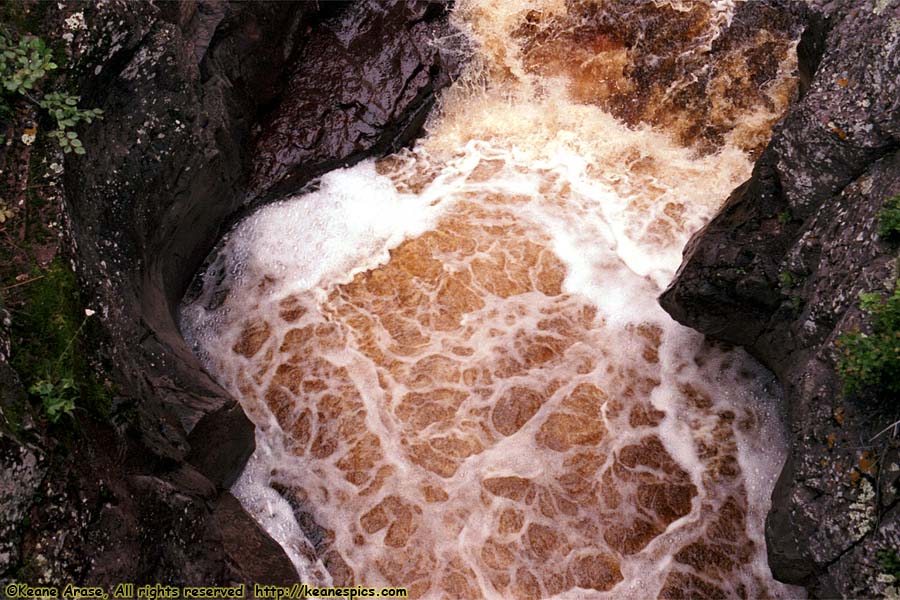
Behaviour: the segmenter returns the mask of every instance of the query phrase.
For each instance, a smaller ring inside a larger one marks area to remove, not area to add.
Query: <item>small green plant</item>
[[[900,583],[900,557],[896,548],[885,548],[876,552],[876,556],[882,569],[882,572],[893,577],[895,582]]]
[[[782,289],[790,289],[795,286],[796,282],[792,273],[788,270],[784,270],[779,273],[779,282]]]
[[[45,413],[52,423],[57,423],[63,415],[70,417],[75,409],[75,402],[79,395],[79,391],[73,376],[64,374],[63,362],[75,341],[87,322],[88,318],[93,315],[93,311],[86,311],[85,316],[81,323],[62,352],[47,370],[46,378],[39,379],[29,387],[29,392],[40,399]]]
[[[860,307],[871,316],[872,331],[870,335],[858,331],[842,334],[835,343],[841,350],[836,371],[843,380],[845,392],[853,393],[868,389],[896,393],[900,393],[900,286],[895,284],[894,292],[886,300],[878,293],[860,293]]]
[[[13,43],[6,34],[0,34],[0,51],[4,58],[0,64],[0,73],[3,77],[3,87],[8,91],[22,94],[26,94],[33,90],[49,71],[57,69],[58,65],[52,61],[52,52],[40,38],[29,36],[21,38],[17,45]]]
[[[777,214],[777,219],[780,224],[784,225],[790,222],[792,218],[790,211],[784,211]]]
[[[879,213],[879,235],[885,239],[897,239],[900,235],[900,194],[885,200],[884,206]]]
[[[8,220],[15,216],[15,210],[10,208],[0,199],[0,225],[4,224]]]
[[[75,408],[75,404],[78,394],[77,386],[71,377],[64,377],[56,381],[45,379],[40,380],[30,386],[29,392],[40,399],[45,413],[52,423],[57,423],[63,415],[71,417]]]
[[[55,127],[46,134],[55,140],[65,153],[85,154],[82,142],[71,128],[81,121],[90,122],[96,118],[101,118],[102,110],[77,108],[80,98],[60,91],[42,91],[51,72],[59,68],[53,60],[53,52],[42,39],[34,36],[22,36],[16,43],[6,31],[0,31],[0,118],[10,117],[12,103],[18,98],[23,98],[42,110],[47,115],[55,120]],[[34,135],[26,132],[22,137],[24,143],[33,143]]]
[[[19,289],[26,295],[20,299],[19,308],[9,308],[12,314],[11,341],[11,362],[35,402],[39,402],[49,422],[57,423],[77,410],[103,415],[109,410],[110,394],[106,386],[97,379],[85,353],[78,350],[85,334],[91,335],[95,313],[90,310],[83,310],[79,302],[77,285],[74,274],[62,260],[56,259],[45,269],[36,272],[33,282]]]

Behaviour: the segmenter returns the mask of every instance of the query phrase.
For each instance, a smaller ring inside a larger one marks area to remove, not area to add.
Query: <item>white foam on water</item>
[[[719,349],[669,318],[655,300],[677,270],[684,244],[750,172],[751,160],[731,143],[703,156],[648,125],[627,126],[596,106],[573,103],[562,85],[543,85],[538,95],[514,51],[499,51],[528,8],[564,14],[563,4],[460,3],[456,15],[483,49],[482,78],[502,63],[517,79],[479,89],[467,79],[445,96],[442,113],[418,147],[377,163],[370,160],[323,176],[316,190],[261,208],[227,235],[205,273],[201,292],[181,309],[182,330],[207,368],[238,399],[257,426],[257,450],[232,492],[286,550],[305,581],[321,584],[406,585],[436,598],[443,594],[487,597],[642,598],[710,585],[727,594],[797,597],[797,591],[773,582],[766,563],[763,529],[770,493],[786,451],[777,413],[778,392],[770,374],[741,351]],[[716,2],[709,36],[732,19],[733,2]],[[649,524],[653,534],[608,533],[628,523]],[[697,565],[692,553],[700,547],[710,563],[723,554],[722,564]],[[518,492],[495,488],[499,478],[517,478]],[[534,540],[541,526],[553,529],[546,549]],[[577,404],[584,389],[594,389],[592,402]],[[521,519],[518,531],[503,519]]]
[[[324,282],[351,278],[355,271],[387,261],[386,249],[394,246],[407,237],[421,233],[434,224],[435,212],[429,204],[412,195],[398,193],[389,179],[377,174],[371,160],[352,168],[337,169],[323,176],[316,191],[303,195],[302,199],[284,200],[261,208],[241,223],[229,236],[229,262],[237,267],[234,284],[238,286],[245,284],[245,273],[252,273],[254,277],[269,275],[298,290],[312,289]],[[291,289],[279,288],[278,293],[290,293]]]

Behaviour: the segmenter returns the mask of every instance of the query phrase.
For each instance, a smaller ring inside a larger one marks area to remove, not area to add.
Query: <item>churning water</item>
[[[773,377],[741,352],[715,346],[667,317],[655,300],[676,271],[685,242],[749,174],[753,161],[794,92],[796,32],[788,17],[760,2],[499,2],[458,1],[454,15],[476,52],[469,75],[446,92],[425,137],[414,149],[326,174],[314,191],[267,206],[245,220],[223,240],[202,277],[202,289],[182,306],[182,328],[210,372],[240,400],[257,427],[258,449],[233,491],[288,552],[306,581],[326,585],[407,586],[413,597],[774,597],[787,591],[771,579],[764,554],[763,521],[784,453]]]

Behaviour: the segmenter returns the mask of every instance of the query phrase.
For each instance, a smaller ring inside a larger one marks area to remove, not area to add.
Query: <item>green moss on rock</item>
[[[896,393],[900,392],[900,286],[896,285],[892,294],[886,300],[876,293],[860,294],[861,308],[871,316],[872,333],[868,334],[857,331],[846,333],[840,336],[837,342],[841,352],[836,370],[842,379],[846,393],[853,393],[865,390]]]
[[[34,400],[40,401],[47,416],[54,422],[60,421],[60,412],[69,413],[78,408],[103,416],[107,416],[110,400],[109,390],[99,382],[82,348],[91,335],[90,318],[81,307],[75,275],[62,260],[56,259],[43,272],[36,272],[35,276],[41,278],[28,286],[24,300],[13,316],[11,332],[11,363]],[[61,404],[60,398],[71,403],[71,411]]]

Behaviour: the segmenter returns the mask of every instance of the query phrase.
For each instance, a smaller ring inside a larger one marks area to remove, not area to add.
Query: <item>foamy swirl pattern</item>
[[[655,303],[674,273],[684,244],[751,170],[751,156],[788,100],[792,39],[779,29],[745,37],[783,50],[761,68],[774,79],[741,101],[757,120],[735,124],[725,112],[701,111],[707,134],[691,137],[682,112],[664,111],[666,94],[680,89],[676,76],[646,111],[621,113],[621,98],[640,80],[629,82],[630,38],[577,2],[568,11],[552,3],[517,7],[461,2],[457,10],[483,54],[479,72],[453,88],[418,148],[325,175],[316,190],[260,209],[227,235],[203,275],[200,288],[182,307],[182,328],[210,372],[238,398],[257,426],[258,449],[234,492],[291,556],[305,580],[322,585],[407,586],[414,598],[775,597],[786,593],[766,567],[763,527],[770,491],[784,456],[773,378],[742,352],[716,346],[672,321]],[[731,23],[734,3],[682,3],[654,8],[682,13],[697,50],[714,48],[718,33]],[[753,62],[743,62],[732,73],[753,73]],[[605,62],[587,66],[585,51]]]

